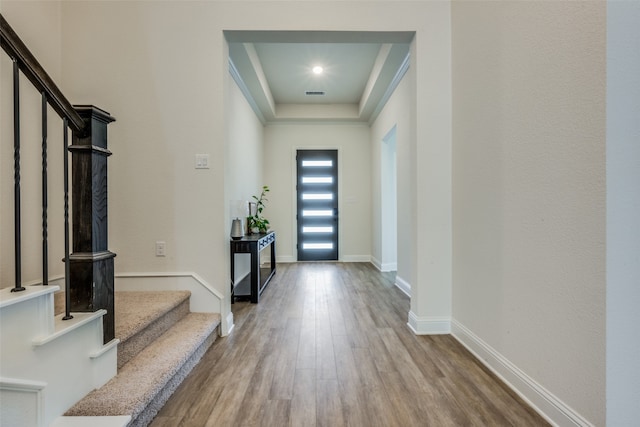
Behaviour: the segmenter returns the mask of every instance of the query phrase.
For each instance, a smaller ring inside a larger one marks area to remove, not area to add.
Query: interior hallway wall
[[[297,261],[296,237],[296,167],[295,154],[298,149],[338,149],[339,245],[339,259],[345,261],[370,261],[371,235],[370,146],[370,132],[367,124],[284,124],[267,126],[265,132],[264,184],[270,186],[269,202],[264,212],[278,236],[277,253],[278,261]]]
[[[42,197],[41,168],[42,162],[41,95],[21,72],[20,82],[21,148],[20,152],[21,226],[22,258],[21,264],[22,285],[42,283]],[[23,1],[1,0],[0,12],[64,94],[69,96],[62,83],[62,36],[60,3],[56,1]],[[14,163],[13,136],[13,79],[12,63],[8,55],[2,50],[0,58],[0,192],[3,198],[0,207],[0,288],[13,287],[15,283],[14,248]],[[64,221],[62,121],[52,109],[48,106],[48,147],[47,152],[48,174],[48,244],[49,280],[61,279],[64,273],[64,240],[63,225]]]
[[[227,175],[225,181],[226,188],[225,193],[230,201],[247,201],[252,200],[252,195],[258,195],[263,183],[263,161],[264,127],[255,114],[234,80],[227,79],[227,91],[228,107],[227,111],[228,123],[228,139],[226,164],[235,166],[227,168]],[[237,255],[235,262],[236,278],[239,279],[250,273],[250,256]],[[233,206],[230,206],[229,213],[228,228],[231,229],[232,212]],[[247,218],[242,218],[245,225]]]
[[[454,273],[453,302],[454,332],[478,349],[490,350],[524,374],[593,425],[605,425],[605,82],[606,4],[602,2],[497,2],[453,1],[453,105]],[[547,405],[541,395],[535,404]],[[559,408],[542,407],[558,414]]]
[[[112,113],[118,120],[109,127],[109,144],[113,154],[109,160],[110,249],[118,255],[115,261],[116,274],[129,273],[195,272],[223,295],[228,292],[228,239],[230,227],[227,197],[225,193],[225,144],[234,134],[233,126],[222,126],[226,118],[223,110],[217,111],[214,104],[230,93],[228,64],[214,58],[224,56],[222,38],[211,26],[212,5],[205,2],[153,2],[124,1],[120,2],[63,2],[64,80],[70,84],[72,97],[80,102],[94,103]],[[195,154],[209,154],[209,169],[195,169]],[[154,248],[155,241],[166,241],[166,257],[156,257]],[[215,131],[217,122],[224,131]]]

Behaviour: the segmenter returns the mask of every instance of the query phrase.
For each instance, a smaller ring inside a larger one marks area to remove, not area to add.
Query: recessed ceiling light
[[[314,66],[312,69],[313,73],[318,75],[323,73],[323,67],[319,66]]]

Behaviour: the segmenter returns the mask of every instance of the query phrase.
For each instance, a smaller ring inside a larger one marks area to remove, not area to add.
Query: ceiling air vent
[[[323,96],[326,94],[325,91],[305,91],[305,95],[310,96]]]

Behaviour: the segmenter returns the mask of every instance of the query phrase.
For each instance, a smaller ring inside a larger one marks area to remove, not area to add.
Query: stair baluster
[[[43,285],[45,286],[49,284],[48,261],[48,201],[47,154],[47,126],[48,122],[47,117],[47,99],[46,92],[42,91],[42,96],[42,158],[42,267]]]
[[[22,285],[21,264],[21,203],[20,180],[20,103],[19,80],[19,70],[18,61],[13,57],[13,111],[14,115],[13,119],[14,129],[14,226],[15,258],[15,283],[12,292],[18,292],[26,290]]]
[[[69,207],[68,198],[69,200],[68,167],[68,125],[67,118],[63,118],[63,144],[64,148],[63,157],[64,191],[64,238],[65,256],[64,260],[65,264],[65,315],[62,320],[69,320],[74,317],[70,314],[71,306],[71,291],[70,280],[71,276],[70,271],[70,258]]]

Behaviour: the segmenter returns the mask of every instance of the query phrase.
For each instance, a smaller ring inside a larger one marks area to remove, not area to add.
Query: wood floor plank
[[[420,402],[431,400],[432,396],[425,393],[417,392],[407,387],[406,381],[399,372],[382,372],[381,376],[388,394],[403,403],[402,408],[411,420],[410,425],[433,425],[429,417],[429,413],[425,410],[425,405]]]
[[[346,425],[344,417],[342,402],[339,396],[339,385],[337,380],[329,380],[317,379],[316,402],[316,415],[317,419],[316,425],[319,427],[341,427]]]
[[[345,321],[341,305],[340,304],[341,299],[334,298],[329,300],[328,307],[329,322],[331,330],[332,335],[345,335],[346,337],[347,332],[345,326]]]
[[[261,423],[261,427],[286,426],[289,424],[291,400],[287,399],[285,400],[277,399],[275,400],[269,400],[264,403],[262,412]]]
[[[274,373],[269,395],[269,399],[274,400],[291,399],[293,395],[293,390],[295,374],[295,368],[300,339],[301,323],[301,319],[297,318],[289,318],[280,346],[277,352],[278,356],[278,362],[275,367]]]
[[[316,357],[316,302],[315,291],[307,284],[302,284],[302,288],[305,296],[303,303],[302,323],[301,327],[296,366],[297,369],[315,369]]]
[[[294,427],[316,427],[316,376],[315,369],[298,369],[295,374],[294,393],[291,403],[289,426]]]
[[[201,420],[196,420],[188,418],[183,418],[180,422],[179,424],[170,424],[166,427],[171,427],[175,426],[182,427],[202,427],[203,423]],[[155,427],[155,421],[152,425],[152,427]]]
[[[387,328],[379,328],[378,332],[389,353],[397,371],[403,379],[406,387],[411,391],[415,393],[429,393],[432,389],[428,380],[424,376],[393,329]]]
[[[335,358],[331,328],[328,319],[329,313],[326,298],[323,296],[316,301],[316,372],[319,380],[336,380],[337,376]]]
[[[394,407],[387,394],[379,372],[373,357],[369,349],[361,348],[353,348],[352,351],[354,362],[357,367],[362,389],[366,394],[366,399],[364,403],[367,412],[372,426],[391,426],[398,425],[398,418],[394,415],[395,411]]]
[[[407,354],[422,373],[425,378],[441,378],[444,376],[443,372],[439,369],[437,364],[433,361],[430,354],[424,351],[420,343],[424,338],[424,336],[417,336],[410,331],[408,327],[403,328],[397,327],[398,328],[393,328],[398,338],[406,350]]]
[[[346,299],[338,302],[341,308],[341,311],[343,315],[344,329],[351,346],[355,348],[357,347],[362,348],[368,348],[369,345],[365,334],[362,334],[360,330],[361,329],[355,317],[351,299]]]
[[[156,417],[153,421],[153,426],[156,427],[172,427],[179,426],[182,419],[182,417],[178,416],[156,416]]]
[[[238,411],[234,425],[251,426],[258,426],[261,424],[262,414],[264,404],[268,399],[276,369],[279,363],[278,359],[279,355],[277,351],[273,351],[265,350],[257,365],[240,405],[242,410]],[[278,345],[281,337],[273,344]]]
[[[215,381],[223,389],[219,392],[219,396],[212,408],[207,408],[203,405],[199,408],[201,413],[206,413],[207,409],[211,411],[203,424],[205,426],[228,425],[233,425],[239,411],[252,378],[261,360],[265,354],[269,354],[269,343],[272,347],[276,347],[282,333],[282,330],[273,329],[271,334],[263,334],[252,341],[257,344],[251,349],[254,351],[246,351],[240,354],[234,362],[228,366],[228,370],[231,374],[226,378],[226,382]],[[199,413],[189,418],[199,419],[203,419]],[[234,386],[229,387],[230,383]]]
[[[471,420],[459,406],[456,400],[451,397],[444,388],[440,378],[434,379],[436,392],[429,395],[428,398],[422,399],[422,403],[429,418],[429,424],[440,427],[452,427],[473,425]]]
[[[332,426],[415,427],[430,426],[548,426],[546,422],[483,366],[453,336],[416,336],[406,326],[410,303],[409,298],[395,287],[393,274],[379,272],[370,264],[315,262],[278,265],[276,274],[262,295],[259,305],[241,301],[232,305],[235,327],[231,336],[218,339],[152,422],[151,427],[178,426],[186,427],[219,426],[280,426],[303,427]]]
[[[339,394],[343,409],[343,415],[346,425],[353,427],[371,427],[373,424],[370,418],[370,413],[365,403],[368,399],[367,390],[352,381],[345,381],[339,380]]]
[[[316,320],[315,315],[311,318],[307,317],[303,317],[300,332],[296,364],[296,369],[315,369],[316,359]]]
[[[346,335],[333,335],[334,352],[336,363],[337,376],[341,382],[348,382],[358,387],[364,383],[360,376],[360,372],[356,364],[351,347]]]

